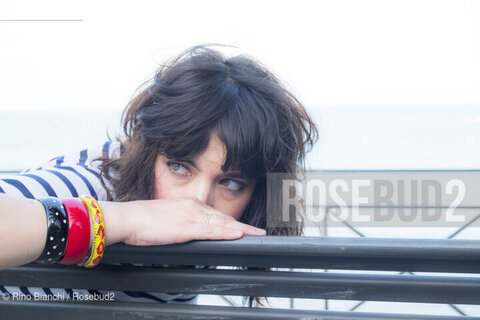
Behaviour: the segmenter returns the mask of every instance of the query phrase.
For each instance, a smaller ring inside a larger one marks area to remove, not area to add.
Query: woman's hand
[[[231,240],[240,238],[244,235],[265,235],[266,231],[237,221],[232,217],[204,204],[195,198],[144,200],[126,202],[99,202],[104,212],[106,241],[107,245],[120,241],[130,245],[142,246],[151,245],[161,245],[186,242],[192,240]]]

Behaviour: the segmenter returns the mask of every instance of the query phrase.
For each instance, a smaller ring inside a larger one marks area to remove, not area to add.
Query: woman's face
[[[226,150],[224,145],[214,132],[210,137],[209,143],[204,152],[195,158],[193,162],[187,161],[180,159],[169,159],[162,155],[157,157],[155,167],[155,199],[195,197],[207,205],[212,207],[239,220],[253,193],[256,181],[242,176],[240,172],[233,171],[223,172],[221,168],[224,162]]]

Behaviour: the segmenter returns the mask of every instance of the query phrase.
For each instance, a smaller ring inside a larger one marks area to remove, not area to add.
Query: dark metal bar
[[[91,270],[58,265],[48,266],[28,265],[26,266],[0,271],[0,285],[65,288],[135,291],[192,293],[203,294],[256,296],[358,300],[444,303],[461,304],[480,304],[480,277],[458,277],[403,275],[383,275],[361,274],[295,272],[240,270],[218,270],[185,268],[181,269],[119,266],[100,266]]]
[[[6,173],[11,174],[17,174],[21,172],[21,170],[0,170],[0,174]]]
[[[293,320],[297,319],[308,320],[374,320],[378,319],[385,320],[451,320],[455,319],[462,320],[478,320],[480,317],[415,315],[409,314],[396,314],[353,312],[297,310],[285,309],[261,308],[227,307],[170,304],[134,303],[121,303],[85,302],[75,301],[71,302],[59,301],[53,303],[43,302],[34,302],[0,301],[0,319],[25,319],[34,318],[39,320],[44,319],[58,319],[68,317],[69,320],[102,320],[106,319],[125,320],[158,319],[212,319],[235,320],[242,319]]]
[[[232,241],[197,241],[179,244],[160,246],[135,247],[122,244],[117,244],[107,247],[103,261],[107,263],[129,262],[149,264],[199,265],[214,265],[256,267],[274,267],[328,269],[359,270],[425,271],[437,272],[480,273],[480,240],[428,239],[353,238],[326,237],[245,236],[241,239]]]

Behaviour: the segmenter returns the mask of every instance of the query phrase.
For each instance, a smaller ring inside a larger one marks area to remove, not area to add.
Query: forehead
[[[226,146],[221,140],[216,133],[212,133],[209,138],[209,142],[207,146],[203,152],[199,155],[193,159],[187,159],[171,157],[166,156],[168,158],[187,163],[191,165],[200,171],[208,174],[214,176],[221,175],[227,173],[235,173],[236,177],[243,178],[249,178],[244,174],[243,174],[239,168],[235,168],[231,170],[225,171],[222,170],[222,166],[224,165],[227,153]]]
[[[206,149],[195,159],[197,165],[201,165],[210,166],[214,168],[219,170],[225,161],[226,153],[226,148],[224,144],[220,139],[216,133],[212,133],[210,136],[208,145]]]
[[[173,152],[171,153],[167,151],[159,155],[168,159],[188,164],[200,171],[207,174],[212,177],[227,176],[231,178],[237,178],[247,180],[257,180],[262,174],[263,163],[258,161],[256,157],[252,155],[252,151],[246,153],[245,150],[235,150],[239,147],[237,143],[233,143],[234,154],[226,148],[226,145],[214,129],[209,135],[207,145],[200,153],[190,153],[183,147],[179,153]],[[196,147],[190,146],[190,152]]]

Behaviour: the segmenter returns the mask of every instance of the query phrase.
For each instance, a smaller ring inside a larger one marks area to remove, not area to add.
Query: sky
[[[230,2],[209,0],[199,1],[64,1],[3,0],[0,5],[0,98],[0,110],[92,108],[121,109],[134,94],[135,90],[154,73],[160,63],[192,45],[204,43],[230,44],[239,48],[227,50],[230,54],[244,53],[253,56],[272,69],[310,109],[325,106],[359,106],[480,105],[480,1],[357,1],[254,1]],[[73,21],[17,21],[29,19],[56,19]]]

